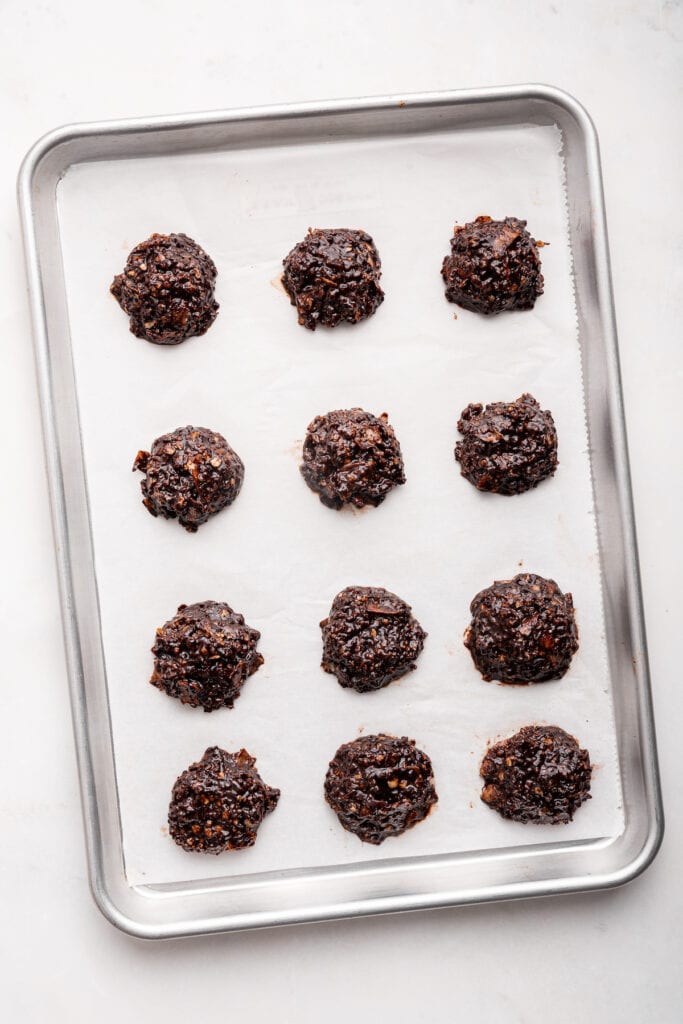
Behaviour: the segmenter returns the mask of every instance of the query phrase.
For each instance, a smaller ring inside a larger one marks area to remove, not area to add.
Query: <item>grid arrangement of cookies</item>
[[[579,645],[572,596],[553,580],[528,572],[491,584],[473,597],[464,642],[482,679],[515,685],[542,683],[565,676]],[[430,756],[408,736],[364,735],[341,745],[333,755],[320,790],[342,827],[364,842],[377,845],[421,823],[439,798]],[[184,605],[155,632],[151,685],[192,708],[227,713],[264,660],[258,649],[260,633],[224,600]],[[110,289],[129,319],[131,333],[156,345],[175,345],[208,332],[220,311],[214,295],[217,269],[211,257],[187,234],[153,235],[134,248]],[[530,724],[486,749],[481,765],[482,801],[503,817],[523,823],[566,823],[590,796],[590,754],[560,726]],[[362,693],[379,691],[416,669],[428,637],[406,599],[381,587],[350,584],[337,594],[321,626],[321,667],[343,687]],[[252,752],[212,747],[182,772],[172,786],[168,818],[170,837],[185,851],[217,854],[254,845],[264,816],[275,810],[281,792],[261,779]],[[301,455],[301,478],[332,515],[345,506],[378,509],[406,480],[401,446],[387,415],[356,407],[317,413],[307,427]],[[515,400],[468,404],[460,416],[454,455],[462,476],[475,488],[511,499],[551,479],[558,466],[558,440],[552,414],[527,392]],[[372,238],[361,229],[313,229],[284,257],[282,282],[304,330],[329,330],[374,316],[383,301],[380,255]],[[133,469],[142,472],[143,505],[152,515],[174,520],[191,533],[238,500],[246,467],[223,435],[207,427],[187,425],[169,431],[136,455]],[[441,270],[447,299],[473,314],[487,316],[533,309],[544,288],[539,251],[546,244],[533,238],[522,219],[481,217],[456,227]]]

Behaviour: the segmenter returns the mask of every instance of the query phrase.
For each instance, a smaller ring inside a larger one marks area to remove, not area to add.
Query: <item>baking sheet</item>
[[[57,193],[107,668],[126,870],[129,883],[157,883],[618,835],[623,823],[606,652],[561,161],[557,129],[530,127],[79,165],[69,169]],[[565,680],[524,689],[482,682],[461,642],[472,595],[491,582],[526,570],[553,577],[574,595],[582,645]],[[342,830],[321,796],[326,766],[337,746],[364,731],[409,734],[432,756],[440,801],[425,823],[375,849]],[[173,614],[178,603],[225,599],[262,632],[263,667],[249,680],[234,709],[207,714],[172,701],[148,685],[154,629]],[[479,802],[478,764],[488,742],[534,720],[558,724],[577,736],[595,762],[593,798],[567,827],[527,827],[503,821]],[[134,338],[108,287],[133,245],[154,231],[186,231],[208,250],[218,266],[219,318],[207,335],[166,350]],[[177,774],[210,745],[250,749],[266,782],[283,790],[278,809],[263,822],[255,848],[214,858],[187,855],[168,839],[165,825],[170,788]],[[408,480],[378,510],[334,513],[321,505],[297,473],[304,427],[316,413],[351,405],[388,413],[402,445]],[[429,636],[416,672],[373,695],[346,691],[320,669],[320,622],[338,590],[352,583],[384,585],[409,601]],[[309,226],[360,226],[372,234],[382,255],[385,304],[361,326],[310,333],[299,327],[287,298],[271,283],[280,273],[282,258]],[[482,319],[445,302],[439,270],[453,225],[481,214],[526,216],[532,234],[552,243],[542,251],[546,291],[533,312]],[[561,465],[555,479],[514,500],[478,493],[459,476],[453,456],[458,413],[470,401],[510,400],[528,389],[554,413]],[[237,503],[190,536],[175,523],[153,519],[140,504],[139,475],[129,472],[136,452],[160,434],[188,422],[222,431],[246,463],[245,484]]]

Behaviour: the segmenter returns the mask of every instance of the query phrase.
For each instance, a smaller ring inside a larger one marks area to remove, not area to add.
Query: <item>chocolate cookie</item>
[[[592,770],[588,751],[580,748],[576,739],[557,726],[530,725],[523,728],[514,735],[490,747],[483,758],[480,773],[484,781],[481,799],[504,817],[524,823],[551,824],[569,822],[580,805],[591,797],[589,793]]]
[[[192,707],[202,707],[206,713],[224,707],[232,708],[245,682],[263,663],[263,658],[256,648],[261,633],[245,624],[244,616],[233,611],[228,604],[212,601],[206,601],[190,605],[180,605],[176,615],[156,631],[156,638],[152,651],[154,655],[154,670],[150,680],[151,684],[171,696]]]
[[[554,581],[529,573],[517,575],[513,580],[499,581],[477,594],[471,603],[472,620],[465,633],[464,641],[478,670],[486,680],[494,679],[505,683],[520,684],[543,682],[564,676],[579,645],[571,593],[564,594]]]
[[[141,483],[144,505],[152,515],[178,520],[189,532],[194,532],[214,514],[232,503],[240,492],[244,476],[244,464],[222,435],[207,429],[190,425],[173,431],[156,439],[150,452],[140,451],[135,458],[133,469],[145,472],[145,478]]]
[[[237,850],[252,846],[256,842],[258,828],[266,814],[275,809],[281,792],[266,785],[255,768],[255,759],[244,749],[232,754],[216,746],[207,749],[200,761],[190,765],[174,783],[168,815],[169,832],[174,841],[186,851],[218,854],[228,850]]]
[[[335,597],[328,617],[320,623],[323,640],[322,669],[336,676],[341,687],[352,688],[361,693],[379,689],[414,669],[427,635],[411,613],[411,607],[396,595],[382,588],[352,586],[346,588]]]
[[[314,419],[308,426],[303,448],[303,460],[301,472],[308,486],[319,495],[321,502],[328,507],[338,509],[345,505],[352,505],[358,508],[368,505],[379,506],[393,487],[405,483],[404,468],[400,445],[385,413],[377,417],[359,408],[335,410]]]
[[[383,301],[384,294],[379,284],[381,273],[381,260],[371,237],[363,231],[344,229],[309,229],[307,236],[295,246],[284,260],[283,284],[297,310],[299,324],[313,331],[319,325],[334,327],[343,322],[355,323],[372,315]]]
[[[533,308],[536,300],[543,292],[543,280],[537,242],[526,229],[526,221],[510,218],[495,222],[488,216],[481,216],[463,226],[456,225],[451,243],[451,252],[443,261],[442,276],[446,285],[446,298],[466,309],[486,315],[496,314],[506,310],[525,310]]]
[[[132,249],[128,257],[123,273],[115,277],[110,290],[130,319],[130,331],[140,338],[162,345],[176,345],[190,337],[204,334],[216,319],[219,307],[213,295],[217,272],[214,262],[196,242],[184,234],[155,234]]]
[[[558,464],[557,453],[557,435],[552,415],[548,410],[542,410],[534,397],[526,393],[512,403],[470,404],[464,409],[458,422],[458,430],[464,438],[455,445],[455,459],[460,463],[461,474],[480,490],[506,495],[519,494],[537,486],[541,481],[554,474]]]
[[[438,799],[434,785],[432,764],[429,757],[416,747],[414,740],[381,734],[364,736],[339,747],[329,766],[325,781],[325,797],[344,828],[358,836],[363,841],[377,846],[387,838],[398,836],[425,818]]]

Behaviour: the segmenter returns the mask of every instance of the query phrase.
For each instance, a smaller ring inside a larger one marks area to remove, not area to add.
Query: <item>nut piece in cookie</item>
[[[122,274],[115,277],[110,290],[130,320],[130,331],[138,337],[159,345],[176,345],[193,336],[203,335],[213,323],[220,308],[213,295],[217,272],[214,262],[194,240],[182,233],[166,235],[155,233],[132,250],[128,257]]]
[[[555,581],[528,573],[518,575],[511,580],[497,581],[476,595],[470,604],[471,622],[465,633],[464,643],[469,650],[475,665],[485,679],[514,684],[523,684],[543,682],[564,676],[579,645],[571,593],[563,594]]]
[[[508,217],[501,221],[492,220],[489,216],[481,216],[463,226],[456,224],[451,242],[451,253],[443,260],[442,271],[447,299],[468,310],[486,315],[496,314],[506,310],[527,310],[533,308],[537,298],[543,293],[543,280],[537,242],[526,229],[526,221]]]
[[[141,485],[144,505],[152,515],[178,520],[188,531],[194,532],[214,514],[231,504],[240,492],[244,476],[244,464],[222,435],[206,428],[189,426],[177,429],[156,439],[150,452],[139,451],[132,468],[146,473]]]
[[[252,846],[256,842],[258,828],[266,814],[275,809],[281,792],[265,784],[255,767],[256,760],[244,749],[232,754],[216,746],[207,749],[200,761],[189,766],[174,783],[168,815],[169,832],[174,841],[186,851],[218,854],[228,850],[237,850]]]
[[[512,403],[497,402],[486,405],[470,404],[464,409],[458,422],[458,430],[464,438],[455,445],[455,460],[460,463],[461,474],[480,490],[506,495],[519,494],[537,486],[540,482],[554,474],[558,465],[557,450],[557,435],[552,415],[548,410],[542,410],[534,397],[526,393]]]
[[[313,331],[317,326],[334,327],[341,323],[355,323],[371,316],[383,301],[384,294],[379,284],[381,273],[381,260],[371,237],[363,231],[344,229],[309,229],[307,236],[293,248],[284,260],[283,285],[297,311],[299,324]]]
[[[309,424],[303,446],[303,460],[300,470],[309,488],[318,494],[322,504],[337,510],[346,504],[361,508],[367,505],[379,506],[393,487],[405,483],[404,468],[400,445],[385,413],[377,417],[359,408],[332,411],[317,417]]]
[[[352,688],[361,693],[377,690],[416,668],[417,659],[423,648],[426,634],[411,612],[411,607],[396,595],[380,587],[349,586],[335,597],[328,617],[320,623],[323,640],[322,669],[336,676],[341,687]]]
[[[192,707],[202,707],[206,713],[224,707],[232,708],[245,682],[263,663],[263,658],[256,648],[261,633],[245,624],[244,616],[237,613],[226,603],[210,601],[188,605],[180,605],[175,616],[158,629],[152,652],[154,656],[154,669],[150,682],[160,690]]]
[[[530,725],[523,728],[514,735],[493,745],[487,750],[481,765],[480,774],[484,781],[481,799],[504,817],[515,821],[542,824],[568,823],[580,805],[590,798],[591,765],[588,751],[580,748],[576,739],[557,726]]]
[[[364,842],[378,845],[388,838],[398,836],[424,819],[438,799],[435,788],[431,761],[427,754],[417,748],[414,740],[381,734],[364,736],[339,747],[329,766],[325,781],[325,798],[336,814],[342,826]]]

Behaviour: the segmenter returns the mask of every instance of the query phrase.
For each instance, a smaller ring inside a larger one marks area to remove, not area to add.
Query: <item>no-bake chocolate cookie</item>
[[[446,287],[446,299],[468,310],[487,315],[496,314],[506,310],[525,310],[533,308],[536,300],[543,292],[543,280],[537,242],[526,229],[526,221],[508,217],[501,221],[492,220],[489,216],[481,216],[462,226],[456,224],[451,242],[451,252],[443,261],[442,274]]]
[[[379,506],[393,487],[405,483],[404,468],[400,445],[385,413],[377,417],[359,408],[332,411],[317,417],[309,424],[304,442],[301,472],[308,486],[319,495],[321,502],[328,507],[338,509],[345,505],[352,505],[358,508],[368,505]]]
[[[379,284],[381,273],[380,257],[371,237],[363,231],[344,229],[310,229],[306,237],[294,247],[284,260],[283,284],[297,310],[299,324],[313,331],[319,326],[334,327],[343,322],[355,323],[372,315],[383,301],[384,294]]]
[[[542,410],[534,397],[526,393],[512,403],[497,402],[486,405],[470,404],[464,409],[458,422],[458,430],[464,438],[455,445],[455,460],[460,463],[461,474],[480,490],[506,495],[519,494],[537,486],[541,481],[554,474],[558,465],[557,450],[557,435],[552,415],[548,410]]]
[[[140,451],[135,458],[133,469],[145,472],[145,477],[141,484],[144,505],[152,515],[178,520],[189,532],[194,532],[214,514],[231,504],[240,492],[244,477],[244,464],[222,435],[207,429],[190,425],[175,430],[156,439],[150,452]]]
[[[219,307],[213,295],[217,272],[214,262],[194,240],[183,233],[166,235],[154,233],[151,237],[137,245],[128,256],[123,273],[115,277],[110,290],[130,319],[130,331],[140,338],[162,345],[176,345],[190,337],[204,334],[216,319]]]
[[[256,760],[244,748],[236,753],[230,753],[216,746],[208,748],[200,761],[189,766],[174,783],[168,815],[169,832],[174,841],[186,851],[215,854],[252,846],[256,842],[258,828],[266,814],[275,809],[281,792],[265,784],[255,767]]]
[[[150,680],[151,684],[171,696],[192,707],[202,707],[206,713],[224,707],[232,708],[245,682],[263,663],[263,658],[256,648],[260,635],[259,631],[246,625],[243,616],[233,611],[227,603],[205,601],[191,605],[180,605],[175,616],[156,631],[156,637],[152,652],[154,656],[154,670]]]
[[[556,582],[531,573],[519,574],[511,580],[498,581],[475,596],[470,607],[472,619],[463,639],[475,665],[485,679],[514,684],[539,683],[564,676],[579,645],[571,593],[563,594]]]
[[[481,799],[504,817],[517,821],[541,824],[568,823],[581,804],[590,798],[591,766],[588,750],[581,749],[573,737],[557,726],[530,725],[523,728],[516,734],[490,747],[483,758],[480,773],[484,781]]]
[[[346,588],[335,597],[328,617],[320,623],[323,637],[323,669],[336,676],[341,687],[352,688],[361,693],[380,689],[396,679],[415,669],[417,659],[423,648],[426,634],[412,614],[410,606],[396,595],[380,587],[351,586]]]
[[[325,797],[344,828],[358,836],[363,841],[377,846],[388,838],[398,836],[425,818],[438,798],[435,790],[432,765],[429,757],[416,747],[414,740],[381,734],[364,736],[339,747],[329,766],[325,781]]]

